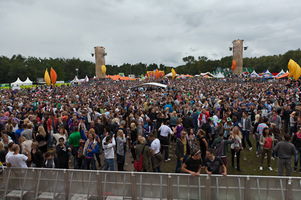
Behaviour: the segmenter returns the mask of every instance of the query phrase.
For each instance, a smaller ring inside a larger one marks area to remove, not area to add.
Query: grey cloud
[[[182,57],[192,55],[196,57],[205,56],[211,59],[219,59],[225,56],[232,56],[228,48],[234,39],[244,39],[249,48],[243,55],[249,57],[279,54],[288,50],[300,48],[297,42],[301,40],[300,30],[301,18],[298,17],[301,2],[290,0],[285,2],[280,0],[268,1],[243,1],[239,0],[229,1],[218,0],[214,1],[207,0],[203,1],[190,0],[186,1],[172,0],[161,1],[157,0],[151,1],[117,0],[107,1],[89,0],[91,1],[71,0],[62,1],[56,0],[46,0],[42,1],[26,0],[8,1],[0,0],[0,22],[2,26],[0,41],[0,55],[9,56],[19,53],[25,56],[48,57],[63,57],[67,58],[78,57],[85,60],[94,61],[90,54],[94,46],[105,46],[108,53],[106,60],[108,64],[136,63],[140,62],[149,63],[162,63],[166,65],[176,66],[183,64]]]

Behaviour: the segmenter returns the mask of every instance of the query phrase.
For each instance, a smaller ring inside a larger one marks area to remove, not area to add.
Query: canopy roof
[[[27,79],[21,84],[25,86],[26,85],[32,85],[33,82],[27,77]]]
[[[270,71],[269,73],[269,70],[265,70],[267,71],[263,73],[265,74],[262,75],[262,77],[267,77],[265,78],[269,77],[273,77],[273,75]]]
[[[258,77],[259,77],[258,72],[257,74],[255,70],[254,69],[250,76],[253,78]]]
[[[146,83],[132,87],[133,88],[141,87],[150,86],[154,86],[163,88],[167,88],[167,85],[155,82],[148,82],[150,83]]]
[[[21,81],[19,77],[18,77],[16,81],[12,83],[11,84],[12,87],[22,86],[24,83],[25,82]]]
[[[285,73],[283,69],[274,77],[279,77],[283,75],[284,73],[285,75]]]
[[[205,72],[207,73],[200,73],[201,76],[207,76],[214,77],[214,75],[209,72]]]
[[[221,73],[220,72],[213,77],[215,78],[225,78],[225,76]]]
[[[287,78],[289,74],[290,73],[286,73],[282,75],[275,78],[278,79]]]

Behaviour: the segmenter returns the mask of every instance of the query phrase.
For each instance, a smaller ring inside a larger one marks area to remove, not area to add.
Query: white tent
[[[207,73],[200,73],[200,76],[204,77],[205,76],[214,77],[214,75],[209,72],[205,72]]]
[[[166,74],[165,77],[172,77],[173,75],[171,71],[170,73]],[[179,75],[177,73],[175,77],[178,77]]]
[[[254,71],[250,74],[251,78],[256,78],[260,76],[257,74],[255,70],[252,70]]]
[[[165,77],[172,77],[172,72],[171,72],[167,74],[166,73]]]
[[[274,77],[279,77],[284,74],[285,74],[284,70],[283,69]]]
[[[11,84],[12,87],[18,87],[23,85],[23,83],[19,78],[19,76],[16,81],[12,83]]]
[[[86,74],[85,80],[84,78],[85,82],[89,82],[89,79],[87,75]]]
[[[24,87],[26,85],[32,85],[33,82],[27,77],[27,78],[23,83]]]
[[[225,76],[220,72],[213,77],[215,78],[225,78]]]
[[[75,78],[69,83],[76,83],[80,82],[77,76],[75,76]]]
[[[262,76],[262,77],[267,78],[272,78],[273,76],[271,72],[268,71],[270,70],[266,70],[266,71]]]

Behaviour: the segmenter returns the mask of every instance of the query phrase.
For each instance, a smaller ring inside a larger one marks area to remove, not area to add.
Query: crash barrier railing
[[[239,199],[243,200],[264,199],[300,199],[301,195],[301,177],[281,177],[263,176],[229,175],[225,177],[218,175],[213,175],[209,176],[204,174],[197,177],[194,177],[188,174],[160,173],[118,172],[81,170],[65,170],[55,169],[33,168],[22,169],[16,168],[5,168],[0,176],[0,195],[1,199],[22,199],[26,200],[39,199],[56,199],[75,200],[84,199],[88,200],[97,199],[159,199]]]

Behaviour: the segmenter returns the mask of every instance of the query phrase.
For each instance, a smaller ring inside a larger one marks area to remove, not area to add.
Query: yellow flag
[[[291,58],[288,64],[289,74],[288,78],[292,77],[295,79],[293,80],[298,80],[301,75],[301,69],[299,65],[294,61]]]
[[[47,85],[50,85],[51,84],[51,80],[47,69],[46,70],[44,76],[45,81]]]
[[[174,79],[176,75],[176,73],[174,69],[171,70],[172,74],[172,79]]]
[[[106,69],[105,65],[102,65],[101,68],[101,70],[104,76],[106,73]]]

